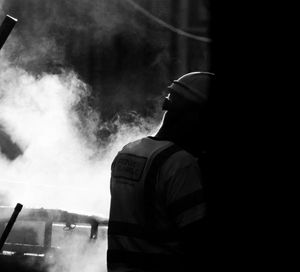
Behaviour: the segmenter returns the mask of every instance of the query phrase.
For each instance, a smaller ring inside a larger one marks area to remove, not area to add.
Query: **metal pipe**
[[[91,222],[91,226],[90,239],[97,239],[98,233],[98,228],[99,224],[98,223],[96,220],[94,220]]]
[[[44,241],[44,246],[46,249],[51,248],[52,232],[52,221],[50,220],[45,223]]]
[[[10,219],[7,224],[5,229],[0,239],[0,251],[1,251],[4,244],[15,222],[17,217],[23,206],[22,204],[18,203],[15,208],[13,213]]]
[[[15,18],[7,14],[1,26],[0,27],[0,50],[6,41],[11,32],[15,25],[18,20]]]

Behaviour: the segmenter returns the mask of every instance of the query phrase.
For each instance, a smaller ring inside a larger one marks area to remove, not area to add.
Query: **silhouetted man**
[[[206,207],[203,190],[203,175],[199,163],[206,151],[207,140],[206,136],[208,91],[214,74],[206,72],[193,72],[185,75],[174,81],[169,88],[169,94],[165,99],[162,109],[166,111],[160,129],[154,137],[149,136],[127,144],[118,154],[112,163],[111,184],[111,201],[108,231],[108,244],[107,259],[108,271],[205,271],[207,255],[206,232]]]

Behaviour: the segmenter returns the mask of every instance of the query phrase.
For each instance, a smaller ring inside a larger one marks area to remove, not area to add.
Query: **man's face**
[[[169,98],[170,96],[170,92],[165,98],[162,105],[162,110],[166,111],[170,107],[170,103],[171,103]]]
[[[196,107],[190,102],[175,92],[173,92],[171,91],[165,98],[162,106],[162,110],[172,111],[176,111],[181,112],[185,111],[188,109]]]

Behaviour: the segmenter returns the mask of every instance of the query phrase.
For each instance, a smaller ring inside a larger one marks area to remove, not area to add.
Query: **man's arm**
[[[183,251],[186,259],[185,261],[189,268],[187,271],[199,271],[204,271],[208,270],[209,264],[210,251],[209,244],[209,240],[208,221],[206,217],[198,220],[180,229],[180,240]],[[194,270],[192,268],[198,268]]]
[[[168,213],[176,225],[179,232],[179,236],[181,247],[184,253],[186,260],[187,271],[198,271],[193,268],[199,268],[199,270],[204,271],[208,264],[208,222],[206,212],[206,203],[205,203],[201,172],[197,163],[191,161],[190,164],[178,169],[169,181],[167,185],[167,193]]]

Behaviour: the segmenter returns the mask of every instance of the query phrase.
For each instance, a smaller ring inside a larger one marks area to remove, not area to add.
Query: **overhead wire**
[[[135,2],[136,1],[130,0],[125,0],[132,6],[137,10],[143,14],[150,19],[154,21],[163,27],[164,27],[170,30],[171,31],[183,36],[196,40],[208,43],[212,41],[210,38],[206,37],[204,37],[192,34],[181,29],[177,28],[170,24],[155,16]]]

